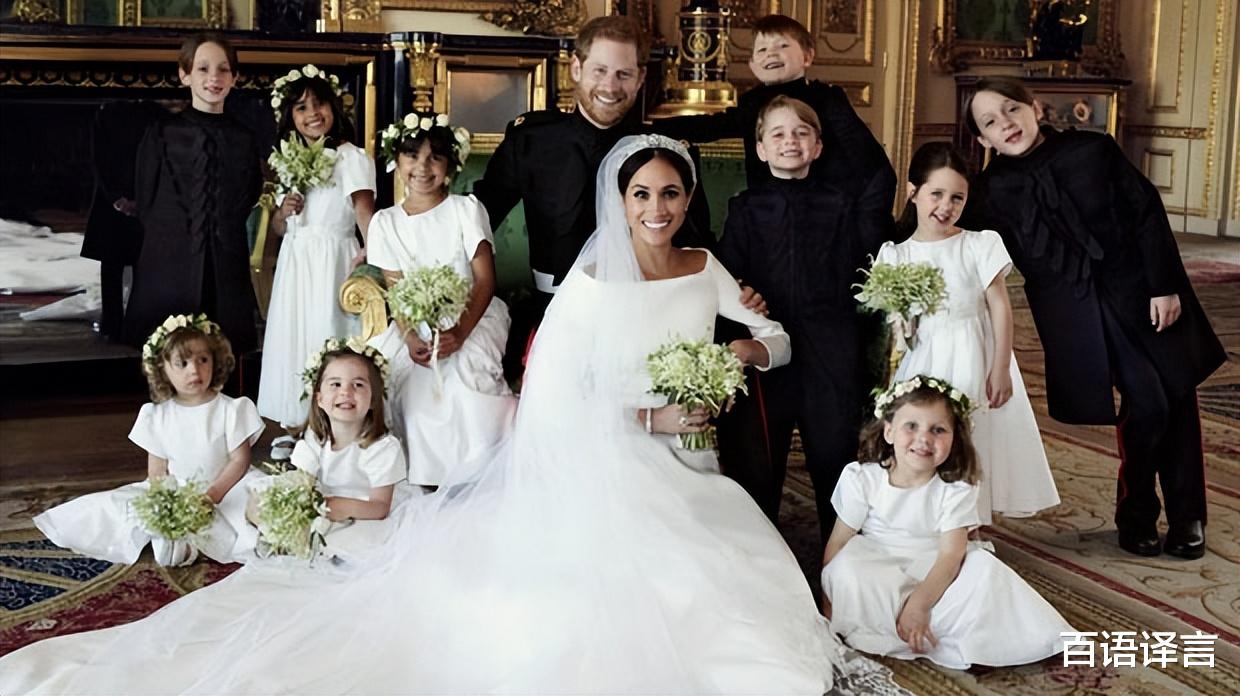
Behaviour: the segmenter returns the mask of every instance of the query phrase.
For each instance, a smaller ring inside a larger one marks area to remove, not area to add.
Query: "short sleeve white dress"
[[[974,664],[997,666],[1028,664],[1062,652],[1062,632],[1074,630],[1049,603],[989,551],[971,543],[958,575],[931,611],[931,629],[939,645],[928,653],[917,654],[897,635],[896,622],[905,601],[930,571],[938,555],[939,534],[977,524],[977,487],[961,482],[947,483],[937,476],[918,488],[899,488],[889,483],[888,470],[875,463],[847,465],[831,498],[839,520],[858,532],[822,571],[822,590],[832,604],[831,627],[852,647],[863,652],[905,659],[924,657],[951,669],[965,669]]]
[[[365,151],[348,142],[337,147],[338,157],[329,183],[307,193],[302,212],[289,218],[278,257],[264,337],[258,401],[259,413],[286,426],[299,426],[305,423],[310,401],[301,399],[303,387],[301,374],[308,356],[319,350],[328,338],[353,336],[361,330],[357,319],[343,311],[337,299],[340,286],[350,273],[352,259],[360,252],[355,233],[356,220],[351,195],[359,191],[374,191],[376,184],[375,164]]]
[[[209,402],[195,406],[184,406],[173,400],[143,405],[129,439],[152,455],[168,460],[168,472],[180,482],[196,480],[209,486],[225,467],[230,453],[246,441],[252,446],[261,436],[264,425],[253,403],[246,397],[234,398],[220,394]],[[141,526],[131,511],[130,502],[150,486],[146,480],[111,490],[84,495],[34,517],[34,524],[54,543],[83,555],[118,563],[133,564],[152,537]],[[202,553],[220,562],[232,561],[239,531],[244,530],[245,485],[238,483],[225,496],[219,505],[211,527],[197,546]]]
[[[884,243],[875,262],[898,264],[909,263],[930,263],[942,270],[946,284],[948,300],[937,312],[920,319],[915,346],[904,356],[896,374],[896,381],[923,374],[944,379],[965,392],[978,408],[973,417],[973,441],[983,470],[978,497],[978,511],[981,524],[991,524],[993,510],[1010,517],[1026,517],[1060,502],[1031,405],[1014,354],[1009,367],[1013,393],[1008,402],[996,410],[986,407],[986,379],[994,357],[994,335],[984,293],[994,278],[1009,274],[1013,262],[996,231],[966,231],[933,243],[909,239],[898,244]]]
[[[403,441],[408,461],[409,482],[420,485],[439,485],[448,471],[498,443],[510,430],[516,402],[504,378],[501,364],[510,322],[507,306],[497,297],[492,300],[462,347],[438,365],[444,387],[437,390],[432,369],[412,362],[400,328],[393,321],[386,332],[371,341],[393,364],[388,386],[388,404],[393,432]],[[437,206],[420,214],[408,215],[400,205],[378,211],[370,223],[367,261],[383,270],[400,272],[445,264],[473,283],[471,262],[480,243],[494,244],[486,209],[472,196],[451,194]]]
[[[398,439],[389,434],[364,447],[355,442],[339,450],[334,450],[330,443],[323,443],[311,430],[301,439],[292,452],[291,463],[297,468],[318,477],[321,492],[327,497],[337,496],[369,501],[370,490],[395,484],[391,510],[387,518],[380,520],[355,520],[333,524],[325,536],[325,555],[343,558],[380,546],[389,538],[394,527],[393,520],[399,508],[412,497],[421,497],[422,489],[406,485],[406,465],[403,450]]]

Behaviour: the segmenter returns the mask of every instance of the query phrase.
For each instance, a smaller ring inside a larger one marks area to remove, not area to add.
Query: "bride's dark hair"
[[[691,193],[694,188],[694,179],[692,167],[682,156],[671,150],[660,147],[641,149],[627,159],[619,168],[617,177],[620,194],[623,197],[632,178],[639,169],[654,159],[660,159],[666,161],[678,172],[686,193]]]

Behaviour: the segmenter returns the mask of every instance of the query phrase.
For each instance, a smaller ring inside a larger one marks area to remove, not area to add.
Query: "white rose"
[[[963,395],[959,390],[953,389],[950,393],[951,400],[960,401]]]
[[[271,105],[273,109],[279,109],[281,104],[281,100],[278,96],[274,96],[271,100]]]
[[[174,330],[177,326],[175,316],[170,316],[165,319],[161,326],[164,329],[168,331]]]
[[[287,74],[286,79],[291,82],[296,80],[301,79],[302,75],[298,70],[294,69]]]
[[[439,126],[444,127],[448,126],[449,122],[448,116],[442,113],[435,116],[435,125]]]
[[[318,76],[320,71],[317,67],[312,64],[307,64],[302,70],[305,76],[309,78],[313,78]]]
[[[385,173],[391,173],[395,171],[396,167],[396,163],[394,160],[388,162],[385,168]]]
[[[459,127],[454,130],[454,134],[455,138],[458,142],[463,144],[468,142],[470,138],[470,134],[464,127]]]
[[[430,117],[422,117],[418,124],[422,130],[428,130],[434,125]]]
[[[403,120],[403,124],[406,128],[413,129],[418,128],[418,119],[416,115],[412,113],[405,116]]]

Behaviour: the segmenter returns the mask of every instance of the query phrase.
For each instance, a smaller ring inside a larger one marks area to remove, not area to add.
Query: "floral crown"
[[[360,337],[355,336],[346,339],[337,337],[328,339],[320,350],[309,357],[301,374],[304,387],[302,399],[312,398],[320,374],[324,366],[324,360],[329,353],[345,351],[350,351],[372,361],[378,369],[385,389],[389,376],[390,368],[388,360],[380,351],[369,345]]]
[[[312,64],[308,64],[299,69],[293,69],[286,75],[275,80],[273,84],[271,103],[277,122],[281,119],[281,107],[285,100],[301,96],[289,93],[290,86],[295,82],[304,78],[323,80],[329,85],[337,97],[342,96],[343,92],[339,78],[320,69]]]
[[[180,328],[191,328],[205,334],[220,334],[220,327],[214,322],[208,319],[207,314],[200,314],[194,315],[171,315],[151,334],[143,346],[142,353],[143,362],[154,365],[158,363],[165,344],[169,335]]]
[[[933,389],[944,395],[963,419],[967,420],[975,407],[967,395],[944,380],[938,378],[922,375],[918,375],[904,381],[896,383],[876,396],[874,414],[875,418],[880,420],[884,419],[887,410],[895,400],[923,387]]]
[[[386,171],[390,173],[395,170],[397,159],[396,147],[407,138],[416,138],[423,132],[435,127],[450,128],[454,138],[453,147],[459,162],[463,165],[471,150],[469,131],[463,127],[451,128],[447,114],[425,114],[409,113],[401,120],[391,124],[381,132],[381,153],[387,161]]]

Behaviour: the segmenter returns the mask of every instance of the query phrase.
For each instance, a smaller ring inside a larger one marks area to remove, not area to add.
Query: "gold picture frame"
[[[979,0],[938,0],[937,21],[930,44],[930,62],[938,71],[950,73],[961,72],[974,65],[1013,64],[1027,60],[1025,40],[1015,41],[1011,35],[998,39],[979,37],[961,38],[960,12],[962,3],[968,5]],[[1117,26],[1118,0],[1092,0],[1096,9],[1089,14],[1096,25],[1092,34],[1094,40],[1085,42],[1081,64],[1091,74],[1106,76],[1115,75],[1122,71],[1123,58]],[[1002,10],[1023,9],[1014,5],[1027,2],[1031,10],[1034,0],[991,0],[988,4]]]

